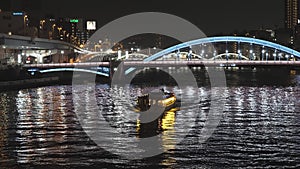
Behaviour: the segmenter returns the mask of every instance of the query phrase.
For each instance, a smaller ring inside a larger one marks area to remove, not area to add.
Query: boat
[[[179,109],[180,105],[180,101],[173,92],[169,92],[162,89],[160,93],[155,93],[154,96],[155,99],[151,99],[149,98],[149,94],[145,94],[141,96],[138,96],[137,101],[137,103],[135,107],[135,111],[138,112],[147,111],[152,106],[157,106],[162,108],[166,111],[168,111],[172,109]]]

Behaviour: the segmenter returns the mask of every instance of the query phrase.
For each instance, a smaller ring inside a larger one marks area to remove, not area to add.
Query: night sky
[[[211,35],[223,33],[230,33],[234,31],[241,31],[245,30],[258,29],[262,27],[267,28],[284,27],[284,0],[202,0],[184,0],[180,1],[172,0],[173,1],[165,0],[153,0],[149,1],[143,0],[110,0],[106,1],[102,0],[84,0],[80,1],[74,0],[19,0],[30,14],[36,17],[52,14],[56,16],[69,17],[74,17],[90,19],[94,19],[98,21],[98,27],[125,15],[140,12],[163,12],[173,14],[183,18],[198,26],[202,31],[208,35]],[[0,8],[6,8],[9,0],[0,0]]]

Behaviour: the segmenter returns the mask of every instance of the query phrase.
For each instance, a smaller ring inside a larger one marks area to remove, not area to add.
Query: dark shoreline
[[[298,85],[300,82],[295,81],[295,76],[298,76],[300,73],[299,69],[290,70],[292,69],[282,67],[284,68],[277,69],[279,68],[258,68],[254,69],[250,68],[240,69],[224,69],[226,79],[227,83],[226,86],[260,86],[269,85],[284,86],[288,84]],[[53,73],[41,74],[30,75],[28,71],[25,69],[20,68],[16,69],[12,68],[13,69],[0,70],[0,92],[7,91],[16,90],[46,86],[65,85],[72,85],[73,76],[73,72],[57,72]],[[147,86],[147,84],[151,82],[157,85],[161,85],[176,84],[176,82],[168,73],[153,69],[149,69],[140,72],[132,79],[131,84],[141,86]],[[210,80],[206,70],[204,69],[192,69],[191,70],[197,80],[198,86],[210,86]],[[104,83],[109,85],[111,82],[110,78],[106,77],[101,77],[97,75],[95,77],[95,83],[98,84]],[[80,82],[81,77],[80,76],[84,77],[84,73],[78,77]],[[184,76],[185,72],[181,72],[181,75]]]

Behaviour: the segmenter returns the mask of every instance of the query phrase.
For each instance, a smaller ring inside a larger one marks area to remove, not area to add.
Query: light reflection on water
[[[227,98],[221,123],[210,139],[204,144],[197,144],[200,131],[206,120],[210,104],[210,89],[203,87],[198,89],[188,88],[181,91],[174,87],[169,88],[180,94],[191,95],[197,91],[201,97],[194,105],[190,105],[188,113],[180,111],[174,112],[167,112],[150,127],[140,124],[137,114],[125,112],[123,104],[133,104],[136,95],[150,89],[132,88],[129,96],[125,95],[116,102],[112,98],[111,93],[120,92],[120,88],[110,88],[105,85],[97,85],[96,89],[97,105],[88,105],[92,108],[102,112],[114,128],[120,132],[127,133],[129,137],[144,137],[154,133],[160,133],[162,148],[170,151],[149,159],[129,161],[107,152],[93,142],[82,129],[75,113],[71,86],[62,86],[44,87],[33,89],[26,89],[15,92],[0,93],[0,158],[0,168],[11,168],[16,165],[27,166],[72,166],[76,167],[85,166],[93,166],[134,168],[147,166],[176,168],[207,167],[279,167],[298,166],[300,150],[299,142],[300,138],[299,127],[299,103],[300,93],[298,87],[229,87],[223,95]],[[195,126],[190,133],[184,133],[181,125],[194,116],[198,116]],[[181,144],[176,144],[178,138],[188,135]],[[86,95],[79,99],[89,101],[90,96]],[[126,150],[127,145],[119,145],[120,150]],[[93,121],[98,119],[89,119],[87,113],[87,120]],[[134,122],[127,120],[137,118]]]

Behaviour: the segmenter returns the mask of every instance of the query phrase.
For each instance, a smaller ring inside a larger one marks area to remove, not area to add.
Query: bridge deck
[[[223,61],[204,61],[196,60],[194,61],[151,61],[147,62],[141,61],[125,61],[123,62],[124,66],[140,67],[155,66],[170,66],[168,67],[175,66],[224,66],[300,66],[300,61],[239,61],[235,60]],[[24,67],[27,68],[32,68],[36,67],[40,68],[61,67],[77,67],[98,66],[103,66],[107,67],[110,66],[110,62],[89,62],[85,63],[60,63],[38,64],[25,64]]]

